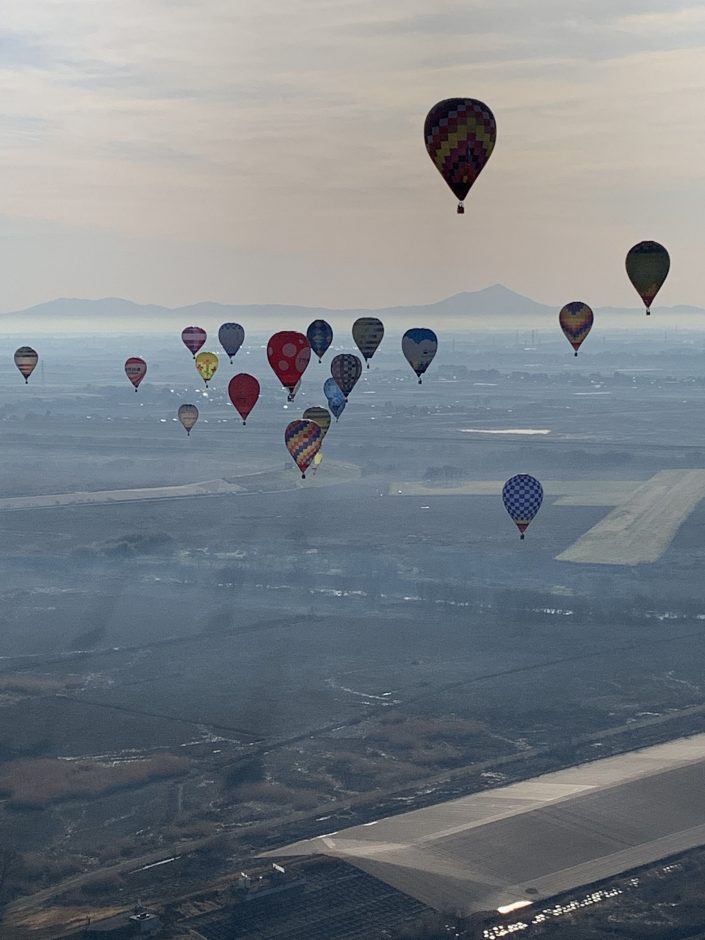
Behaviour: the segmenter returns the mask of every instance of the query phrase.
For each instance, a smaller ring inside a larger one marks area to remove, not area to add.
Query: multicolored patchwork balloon
[[[32,347],[26,346],[22,346],[15,351],[14,356],[14,363],[24,378],[27,385],[29,377],[35,369],[38,362],[38,353]]]
[[[128,378],[135,388],[136,392],[147,371],[147,364],[141,357],[131,357],[126,360],[124,368]]]
[[[315,421],[320,426],[323,434],[324,439],[331,425],[331,414],[326,408],[315,406],[305,410],[303,414],[303,419]]]
[[[352,327],[352,336],[366,363],[369,369],[369,361],[372,357],[382,341],[384,334],[384,327],[382,322],[378,318],[372,317],[363,317],[356,320]]]
[[[347,401],[349,394],[352,390],[362,374],[362,364],[359,358],[353,354],[339,354],[332,359],[331,368],[331,374]]]
[[[574,349],[574,354],[577,358],[579,348],[587,337],[592,327],[594,319],[593,312],[589,306],[583,302],[575,301],[564,305],[559,314],[559,322],[564,334]]]
[[[286,445],[292,457],[301,471],[302,479],[305,479],[305,473],[318,452],[323,439],[323,433],[321,427],[314,421],[302,419],[296,419],[287,425],[284,436]]]
[[[204,351],[197,354],[195,358],[195,365],[197,370],[205,382],[206,387],[208,387],[208,383],[213,377],[218,368],[219,362],[218,357],[215,353]]]
[[[243,426],[245,426],[247,418],[257,402],[260,394],[260,385],[258,381],[255,377],[245,373],[240,373],[231,378],[228,387],[228,393],[231,402],[240,415],[242,419]]]
[[[293,401],[299,383],[310,361],[311,347],[307,337],[298,332],[290,331],[283,331],[275,334],[270,338],[267,348],[267,355],[269,363],[283,387],[288,389],[288,401]]]
[[[430,110],[425,120],[424,133],[426,148],[430,157],[459,202],[457,210],[458,214],[464,214],[463,201],[489,159],[496,141],[496,121],[489,107],[479,100],[468,98],[450,98],[439,102]]]
[[[181,334],[182,341],[192,354],[195,360],[196,355],[206,342],[207,336],[206,331],[199,327],[195,326],[189,326],[184,329]]]
[[[244,328],[239,323],[223,323],[219,329],[218,334],[218,338],[221,345],[228,356],[231,363],[233,358],[236,354],[244,342],[245,334]]]
[[[418,384],[422,384],[421,377],[431,363],[437,352],[438,342],[436,334],[428,328],[413,328],[406,331],[402,339],[402,350],[403,354],[418,377]]]
[[[337,421],[346,407],[347,401],[344,395],[335,379],[331,377],[324,384],[323,391],[328,403],[328,406],[331,412],[335,417]]]
[[[180,422],[187,432],[187,435],[190,436],[190,432],[197,421],[199,416],[199,410],[194,404],[183,404],[179,407],[177,415]]]
[[[541,484],[535,477],[525,474],[520,474],[512,477],[503,486],[502,497],[505,508],[519,530],[521,540],[524,540],[524,532],[541,507],[543,498],[543,489]]]
[[[629,279],[644,303],[646,308],[646,314],[650,315],[650,307],[669,273],[670,265],[670,257],[666,248],[654,241],[643,241],[632,247],[627,254],[625,264]]]
[[[333,338],[333,332],[331,327],[325,320],[317,319],[312,322],[307,329],[307,337],[313,351],[318,358],[320,364],[322,357],[331,345]]]

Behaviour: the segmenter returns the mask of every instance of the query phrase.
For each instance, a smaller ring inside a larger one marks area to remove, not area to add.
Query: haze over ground
[[[265,0],[257,5],[210,0],[103,3],[10,0],[4,7],[0,46],[2,211],[0,215],[2,304],[8,312],[58,296],[127,296],[141,302],[177,305],[208,299],[231,303],[287,303],[349,307],[423,303],[499,281],[557,307],[577,296],[594,306],[635,302],[622,265],[627,248],[644,238],[667,245],[674,261],[661,304],[700,302],[700,256],[705,132],[702,57],[705,40],[705,9],[692,2],[573,0],[420,3],[416,0],[333,2]],[[453,201],[424,151],[421,125],[433,102],[452,95],[479,97],[492,107],[498,122],[498,146],[469,200],[466,218],[455,218]]]

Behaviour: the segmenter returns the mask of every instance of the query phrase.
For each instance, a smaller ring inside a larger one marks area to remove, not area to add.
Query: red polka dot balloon
[[[292,331],[284,331],[274,334],[269,340],[267,348],[267,355],[269,363],[280,382],[289,391],[288,400],[293,401],[300,380],[310,361],[311,349],[308,339],[304,334]]]

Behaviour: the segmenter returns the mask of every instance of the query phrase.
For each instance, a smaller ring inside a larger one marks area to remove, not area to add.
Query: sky
[[[498,282],[557,308],[576,298],[593,305],[640,305],[624,274],[624,256],[631,245],[646,238],[661,241],[671,252],[672,270],[659,302],[705,304],[702,257],[705,237],[705,4],[660,0],[255,0],[5,0],[0,15],[0,309],[8,311],[59,297],[121,297],[173,306],[203,301],[366,307],[429,302]],[[425,151],[422,129],[426,113],[437,100],[455,96],[480,98],[494,110],[498,128],[496,150],[467,199],[465,217],[455,215],[455,201]]]

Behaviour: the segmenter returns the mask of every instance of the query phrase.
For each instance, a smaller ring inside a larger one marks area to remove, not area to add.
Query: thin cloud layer
[[[675,263],[662,302],[699,302],[698,265],[705,152],[705,77],[701,65],[705,42],[705,12],[694,3],[566,0],[423,3],[412,0],[259,0],[119,0],[9,0],[0,33],[0,169],[5,180],[0,229],[5,250],[0,272],[11,286],[5,309],[56,296],[119,294],[172,305],[207,298],[238,302],[298,302],[345,306],[422,302],[500,280],[551,304],[579,296],[596,305],[633,301],[623,270],[624,253],[640,238],[657,238],[667,244]],[[426,156],[421,130],[425,113],[437,99],[458,94],[478,97],[490,104],[498,120],[498,148],[470,196],[466,218],[456,219],[452,197]]]

